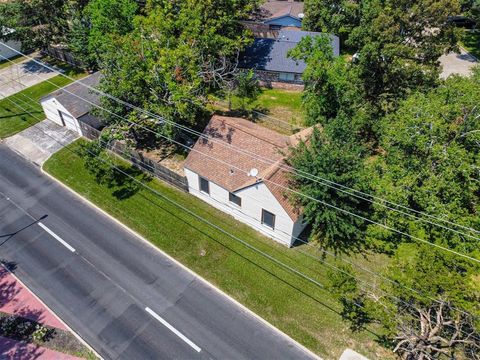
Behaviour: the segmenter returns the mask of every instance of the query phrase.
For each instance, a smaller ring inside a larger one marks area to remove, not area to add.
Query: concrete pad
[[[460,54],[455,53],[451,53],[441,56],[439,60],[443,70],[440,77],[444,79],[451,75],[456,74],[467,76],[471,75],[472,69],[475,65],[478,65],[478,61],[476,59],[463,49],[460,49]]]
[[[30,344],[2,337],[0,337],[0,359],[19,360],[81,360],[80,358],[65,354],[32,344]]]
[[[57,73],[44,67],[44,66],[38,64],[32,60],[27,60],[20,63],[12,65],[1,70],[0,71],[0,99],[14,94],[27,88],[49,79],[57,75]]]
[[[19,316],[48,326],[68,331],[65,325],[47,308],[27,289],[20,284],[15,277],[4,268],[0,266],[0,311],[6,313]]]
[[[346,349],[342,354],[339,360],[367,360],[369,359],[360,354],[350,349]]]
[[[10,148],[28,160],[36,164],[41,166],[50,156],[75,140],[80,136],[76,133],[69,130],[65,127],[60,126],[47,119],[27,129],[4,140],[4,143]]]

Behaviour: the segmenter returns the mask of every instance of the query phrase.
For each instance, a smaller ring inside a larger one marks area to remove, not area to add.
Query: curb
[[[47,305],[44,302],[41,298],[40,298],[21,280],[3,264],[0,265],[19,282],[18,283],[22,286],[38,301],[47,309],[49,310],[51,314],[55,317],[64,325],[66,329],[74,335],[77,339],[100,359],[103,360],[103,358],[82,338],[64,321]]]
[[[62,187],[66,189],[88,205],[92,207],[106,216],[111,220],[151,247],[183,269],[204,283],[204,284],[213,289],[226,298],[241,309],[244,313],[253,317],[271,329],[276,333],[297,346],[301,350],[318,360],[323,360],[323,359],[276,327],[266,320],[233,298],[201,276],[196,273],[158,247],[157,247],[141,235],[127,226],[87,199],[82,196],[78,193],[44,170],[42,165],[40,168],[42,173]]]

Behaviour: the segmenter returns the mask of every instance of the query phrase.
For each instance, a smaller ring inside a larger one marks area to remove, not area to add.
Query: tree
[[[142,145],[142,140],[155,138],[154,132],[160,132],[169,137],[177,135],[172,123],[202,126],[205,118],[205,107],[208,95],[214,92],[223,90],[223,85],[237,74],[238,55],[243,48],[252,41],[251,34],[241,26],[238,20],[244,17],[254,1],[242,1],[226,2],[218,0],[208,2],[189,0],[177,0],[175,1],[150,1],[146,7],[147,15],[136,17],[133,31],[123,36],[116,36],[106,47],[101,59],[101,65],[104,77],[101,83],[101,89],[127,102],[162,116],[169,121],[163,121],[153,116],[146,116],[107,98],[103,99],[103,104],[109,111],[102,114],[105,119],[127,137]],[[141,122],[149,131],[111,114],[112,112],[121,116],[130,117],[133,122]]]
[[[10,28],[15,30],[15,32],[5,34],[0,31],[0,39],[7,40],[13,39],[21,41],[24,49],[46,48],[51,44],[63,43],[68,30],[68,5],[67,0],[14,0],[0,3],[0,23],[2,27]]]
[[[478,359],[480,355],[480,324],[479,320],[480,310],[480,288],[477,281],[480,274],[480,268],[475,264],[426,245],[412,247],[408,246],[399,253],[384,275],[389,276],[392,281],[383,283],[377,288],[360,288],[354,271],[350,268],[344,268],[342,273],[334,273],[330,275],[332,288],[339,298],[343,307],[342,316],[350,321],[354,330],[358,330],[370,324],[376,324],[382,326],[385,339],[402,359],[413,360],[453,359],[462,356],[469,359]]]
[[[137,13],[139,8],[136,2],[132,0],[91,0],[85,7],[77,10],[76,15],[73,20],[73,25],[68,39],[70,48],[78,59],[89,68],[96,68],[98,65],[98,60],[105,49],[107,43],[111,41],[110,36],[119,36],[124,35],[132,31],[134,26],[133,22],[134,18]]]
[[[357,0],[305,0],[305,18],[302,25],[307,31],[316,31],[333,34],[339,36],[343,45],[344,45],[353,29],[359,25],[361,16],[361,2]]]
[[[461,8],[457,0],[425,0],[420,2],[416,0],[386,1],[375,0],[367,3],[362,8],[362,14],[359,26],[354,28],[349,38],[350,45],[358,47],[358,55],[357,70],[365,100],[369,102],[376,110],[376,116],[380,116],[395,109],[401,99],[418,90],[425,91],[437,85],[440,72],[438,58],[445,52],[457,49],[458,32],[453,25],[447,22],[448,17],[457,14]]]
[[[288,163],[302,174],[293,174],[290,186],[307,196],[293,196],[292,200],[295,205],[303,207],[303,215],[306,222],[312,226],[310,240],[317,241],[320,247],[331,249],[339,253],[349,253],[363,250],[370,247],[365,241],[365,234],[366,224],[362,219],[352,216],[346,212],[350,212],[363,216],[368,216],[369,210],[368,203],[352,197],[324,184],[328,181],[342,184],[358,190],[366,190],[368,183],[362,173],[362,162],[365,155],[365,148],[355,140],[357,135],[354,124],[350,122],[348,118],[338,117],[322,129],[315,127],[308,143],[303,142],[297,147],[293,149]],[[319,182],[315,181],[312,177],[327,179]],[[338,207],[345,211],[338,211]]]
[[[440,214],[443,219],[470,228],[480,228],[480,204],[478,200],[480,192],[480,129],[478,101],[480,97],[480,72],[478,68],[471,78],[454,77],[447,80],[444,85],[425,94],[419,93],[411,96],[401,104],[397,112],[386,117],[381,121],[380,134],[380,146],[383,154],[370,163],[371,183],[376,195],[421,212]],[[469,252],[479,248],[477,239],[453,232],[444,227],[434,226],[428,222],[415,221],[411,218],[378,206],[375,211],[377,218],[387,225],[394,227],[409,234],[464,252]],[[372,237],[385,240],[390,246],[409,239],[371,225],[369,232]]]
[[[335,57],[332,48],[330,36],[322,36],[312,37],[308,36],[303,38],[295,48],[290,51],[288,55],[295,60],[303,60],[306,64],[306,68],[302,76],[305,83],[305,87],[303,95],[303,107],[306,113],[306,120],[306,125],[325,124],[330,120],[335,118],[341,110],[346,111],[350,108],[356,93],[353,87],[354,81],[350,66],[343,57]]]
[[[233,94],[238,97],[241,101],[242,110],[246,110],[246,106],[250,104],[257,99],[260,94],[260,88],[259,83],[253,71],[249,70],[250,71],[242,71],[234,78],[235,86]]]
[[[343,308],[342,315],[350,321],[355,331],[372,324],[381,327],[387,343],[404,359],[443,359],[464,358],[478,359],[480,355],[480,265],[472,259],[480,259],[480,246],[474,232],[467,229],[479,229],[480,167],[480,111],[478,107],[480,96],[480,69],[476,69],[472,77],[451,77],[440,86],[424,93],[418,92],[400,103],[397,111],[381,119],[379,146],[381,150],[373,157],[368,157],[359,168],[368,174],[370,192],[375,196],[417,211],[415,215],[420,219],[389,210],[377,202],[368,216],[385,226],[399,230],[402,234],[387,230],[382,226],[370,224],[365,231],[366,241],[373,249],[391,254],[392,260],[381,275],[385,280],[378,286],[363,282],[361,288],[357,283],[357,274],[350,268],[344,268],[342,272],[330,275],[332,286]],[[470,259],[411,238],[410,235],[470,257]],[[451,223],[446,223],[420,213],[432,214]],[[453,222],[463,227],[454,227]]]

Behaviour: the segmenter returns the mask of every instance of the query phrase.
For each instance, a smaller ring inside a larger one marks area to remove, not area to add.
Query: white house
[[[82,132],[81,122],[84,122],[94,127],[98,125],[96,119],[89,114],[93,107],[101,102],[98,94],[92,91],[84,85],[92,87],[98,86],[100,79],[100,71],[85,78],[64,87],[42,98],[40,102],[47,118],[59,125],[64,126],[84,136]]]
[[[1,41],[0,46],[0,61],[5,60],[5,58],[9,59],[13,57],[17,56],[22,49],[22,45],[21,42],[13,40],[9,40],[7,41]],[[9,35],[14,33],[15,31],[16,30],[2,27],[4,28],[0,28],[0,32],[1,31],[3,36]],[[6,44],[8,46],[4,46],[2,43]],[[8,48],[11,47],[12,49]]]
[[[303,222],[300,209],[293,206],[289,200],[285,188],[289,181],[288,173],[280,167],[284,160],[284,151],[310,133],[312,129],[305,129],[301,133],[291,136],[282,135],[245,119],[217,116],[213,116],[203,133],[215,140],[200,138],[190,152],[183,167],[188,181],[189,192],[270,237],[290,247],[306,226]],[[266,161],[254,157],[260,157]]]

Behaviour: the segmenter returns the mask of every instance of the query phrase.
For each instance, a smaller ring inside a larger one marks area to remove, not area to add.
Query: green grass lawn
[[[253,105],[261,111],[265,108],[267,114],[295,125],[302,125],[304,117],[302,107],[302,91],[296,91],[277,89],[264,89],[256,102]]]
[[[21,55],[17,55],[7,60],[0,60],[0,70],[10,66],[12,65],[12,61],[14,63],[19,63],[25,60],[26,59],[25,57]]]
[[[163,195],[157,195],[147,189],[141,188],[130,196],[119,198],[122,187],[109,188],[96,182],[91,174],[84,167],[83,160],[75,153],[82,139],[50,157],[43,168],[71,188],[103,209],[146,238],[154,244],[233,297],[302,344],[326,359],[337,359],[347,346],[374,359],[387,359],[391,356],[377,344],[374,335],[368,332],[352,333],[338,314],[339,306],[330,293],[267,259],[226,234],[219,231],[170,202],[169,198],[209,221],[218,225],[240,238],[288,265],[296,268],[321,283],[327,283],[327,270],[318,260],[310,258],[301,252],[313,250],[303,246],[289,249],[262,236],[254,230],[192,196],[177,190],[157,180],[149,180],[148,185]],[[119,165],[128,168],[127,164],[117,159]],[[373,261],[378,266],[379,257]]]
[[[302,107],[302,92],[298,91],[278,89],[270,89],[262,88],[261,93],[257,100],[251,104],[242,104],[240,99],[234,95],[232,98],[232,111],[227,115],[232,116],[239,116],[251,118],[262,125],[278,132],[291,135],[298,126],[302,127],[304,122],[304,115]],[[226,100],[220,100],[217,98],[212,98],[214,104],[211,110],[214,111],[226,112],[228,107]],[[269,117],[264,118],[255,113],[252,113],[252,109]],[[244,107],[246,111],[242,110]]]
[[[465,30],[463,34],[462,39],[460,43],[466,50],[478,59],[480,59],[480,31],[476,30],[475,31],[471,31]]]
[[[59,74],[57,76],[21,91],[4,99],[0,100],[0,139],[13,135],[29,127],[45,118],[42,108],[38,100],[43,97],[63,86],[68,85],[72,81]],[[65,66],[66,74],[76,79],[85,76],[85,73]],[[31,101],[27,97],[32,98],[35,102]]]

